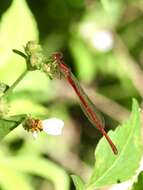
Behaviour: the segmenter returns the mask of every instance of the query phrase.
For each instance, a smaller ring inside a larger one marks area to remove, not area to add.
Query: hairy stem
[[[12,93],[13,90],[24,77],[26,75],[28,71],[26,69],[18,78],[9,88],[4,94],[2,97],[3,98],[7,97],[8,96]]]

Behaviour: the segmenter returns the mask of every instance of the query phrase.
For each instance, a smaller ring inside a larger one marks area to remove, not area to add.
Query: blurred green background
[[[30,40],[36,40],[41,43],[47,55],[57,51],[63,51],[65,62],[71,67],[73,72],[104,117],[107,131],[115,128],[129,117],[132,100],[134,96],[142,106],[143,86],[143,2],[142,0],[99,0],[43,0],[39,1],[29,0],[1,0],[0,11],[0,81],[5,83],[11,85],[24,70],[26,65],[23,59],[19,56],[12,53],[12,49],[15,48],[23,51],[23,46]],[[66,190],[74,190],[74,187],[69,177],[69,174],[76,174],[87,180],[91,172],[91,169],[94,163],[94,151],[97,143],[101,137],[98,131],[93,128],[83,113],[74,92],[64,80],[51,80],[44,74],[39,71],[33,71],[28,73],[15,89],[13,95],[9,97],[8,103],[9,103],[8,114],[13,115],[25,113],[33,116],[45,118],[56,117],[61,118],[65,123],[63,134],[59,137],[48,136],[42,133],[36,141],[20,126],[12,132],[1,142],[0,149],[0,189],[12,190],[17,189],[29,190],[38,189],[43,190],[47,189]]]

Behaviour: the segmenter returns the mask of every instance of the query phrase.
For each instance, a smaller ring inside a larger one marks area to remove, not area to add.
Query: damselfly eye
[[[54,53],[52,56],[52,58],[56,61],[61,60],[63,58],[63,54],[60,52],[56,52],[58,53]]]

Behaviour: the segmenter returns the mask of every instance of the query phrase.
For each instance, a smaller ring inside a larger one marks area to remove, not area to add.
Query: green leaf
[[[19,186],[21,190],[33,190],[32,186],[31,185],[25,177],[25,176],[15,170],[13,170],[13,168],[5,162],[3,162],[0,158],[0,169],[1,173],[0,182],[0,187],[1,185],[2,189],[9,190],[14,190],[19,189]]]
[[[116,132],[109,132],[109,135],[117,147],[119,152],[117,156],[113,155],[109,146],[103,137],[101,141],[100,141],[95,152],[95,155],[96,161],[93,173],[87,185],[87,190],[91,190],[105,186],[117,183],[119,180],[122,182],[127,180],[131,178],[135,173],[135,172],[139,166],[139,162],[141,158],[142,152],[141,130],[140,112],[139,109],[138,103],[134,99],[133,104],[132,113],[130,119],[121,126],[118,127],[115,131]]]
[[[135,183],[134,184],[132,190],[142,190],[143,188],[143,171],[139,174],[138,179],[139,180]]]
[[[9,113],[10,115],[25,114],[39,115],[47,115],[48,113],[47,109],[43,106],[42,105],[37,103],[37,102],[30,100],[32,101],[22,98],[20,99],[19,97],[18,99],[11,102],[10,105],[10,109]]]
[[[22,123],[25,118],[26,115],[16,115],[18,116],[13,116],[8,118],[2,119],[4,118],[0,118],[0,140],[1,140],[10,132],[14,129],[21,123]]]
[[[113,0],[101,0],[102,5],[105,10],[106,11],[108,11],[106,12],[114,17],[117,16],[121,14],[122,6],[123,6],[123,2],[120,0],[115,1]]]
[[[54,98],[52,97],[56,95],[56,93],[53,89],[53,81],[49,80],[49,78],[43,73],[39,71],[31,71],[33,72],[28,72],[21,82],[15,87],[14,92],[21,92],[23,91],[35,94],[35,93],[39,93],[40,98],[43,102],[43,96],[45,96],[44,102],[45,101],[49,98]],[[42,98],[41,96],[42,93]]]
[[[85,186],[84,188],[84,183],[82,179],[78,176],[75,175],[71,175],[73,181],[76,188],[76,190],[84,190]]]
[[[7,159],[8,164],[14,166],[12,167],[20,172],[23,172],[37,175],[45,178],[46,179],[50,180],[54,184],[55,190],[68,190],[69,188],[69,178],[65,171],[57,165],[50,161],[49,160],[41,159],[37,157],[24,157],[20,156],[22,157],[10,158],[12,159]]]
[[[11,5],[8,9],[2,16],[0,26],[0,58],[1,56],[0,63],[0,80],[8,84],[11,84],[24,69],[25,68],[25,64],[24,59],[23,59],[19,56],[15,55],[12,51],[13,48],[19,49],[23,49],[23,47],[22,46],[26,44],[28,40],[38,40],[38,32],[36,23],[30,9],[29,9],[25,0],[13,0]]]

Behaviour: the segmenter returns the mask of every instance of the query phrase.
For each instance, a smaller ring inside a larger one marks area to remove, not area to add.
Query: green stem
[[[27,73],[29,71],[25,70],[18,78],[9,88],[4,94],[2,97],[3,98],[4,98],[11,94],[13,90],[24,77]]]

